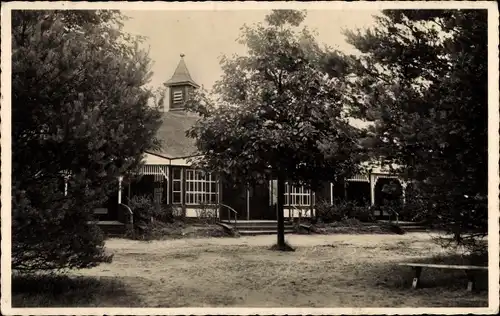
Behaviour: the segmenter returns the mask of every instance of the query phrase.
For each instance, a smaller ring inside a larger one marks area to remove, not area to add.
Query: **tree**
[[[323,180],[331,181],[354,171],[359,166],[356,162],[359,152],[358,131],[348,124],[347,120],[343,115],[342,97],[339,88],[342,83],[341,73],[338,77],[328,76],[320,67],[322,61],[327,55],[314,40],[313,34],[305,28],[297,32],[298,27],[305,18],[305,12],[287,10],[277,10],[266,16],[266,24],[259,23],[253,27],[244,26],[240,40],[249,49],[246,56],[223,57],[221,63],[224,74],[214,87],[214,94],[209,96],[202,92],[191,99],[189,107],[201,115],[201,119],[189,130],[188,135],[194,138],[203,158],[196,164],[210,171],[215,172],[236,183],[262,183],[271,179],[278,179],[278,248],[285,251],[284,228],[284,181],[317,189]],[[337,65],[341,66],[341,58]]]
[[[117,189],[117,176],[140,166],[143,152],[159,145],[154,136],[161,117],[157,107],[148,105],[153,93],[145,87],[150,75],[150,62],[146,54],[138,48],[138,40],[121,31],[122,16],[114,11],[63,10],[59,11],[12,11],[12,18],[12,203],[12,269],[28,272],[32,271],[92,267],[111,258],[104,253],[102,234],[94,224],[92,210],[103,203],[111,192]],[[69,192],[65,196],[63,176],[68,176]]]
[[[386,10],[378,20],[377,26],[365,32],[346,32],[348,41],[363,53],[360,57],[353,57],[357,79],[349,88],[352,115],[377,121],[372,131],[375,141],[374,151],[388,162],[399,164],[416,189],[422,206],[418,211],[428,219],[442,224],[454,237],[456,243],[476,247],[475,240],[487,234],[487,35],[487,10]]]

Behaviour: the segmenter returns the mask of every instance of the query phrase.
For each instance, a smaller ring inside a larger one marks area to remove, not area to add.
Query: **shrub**
[[[322,200],[316,204],[316,217],[318,221],[325,223],[330,223],[336,221],[340,221],[344,218],[343,214],[341,214],[337,213],[338,209],[334,207],[335,206],[330,204],[326,201]]]
[[[355,206],[350,210],[352,211],[348,214],[348,218],[354,218],[362,222],[374,222],[375,218],[373,214],[373,210],[371,207],[367,206]]]
[[[330,223],[332,222],[345,220],[354,214],[360,214],[360,210],[356,211],[356,203],[352,201],[348,201],[339,199],[333,201],[333,204],[329,204],[328,202],[324,201],[320,201],[316,206],[316,215],[319,220],[325,223]]]
[[[155,211],[154,203],[149,195],[142,195],[140,196],[134,196],[130,199],[129,203],[129,207],[132,209],[134,217],[134,223],[137,224],[144,222],[151,222],[154,216]]]
[[[107,254],[104,247],[104,236],[101,231],[93,221],[91,210],[99,201],[93,196],[69,196],[65,197],[60,193],[55,193],[47,180],[40,185],[30,187],[29,196],[14,184],[12,190],[13,194],[12,201],[12,254],[11,259],[13,269],[26,273],[37,272],[51,272],[69,269],[79,269],[95,267],[100,263],[112,261],[112,255]],[[28,197],[37,197],[34,204]]]
[[[204,223],[208,223],[212,224],[216,222],[218,217],[218,212],[217,208],[212,205],[206,204],[201,204],[199,209],[196,209],[197,218],[200,222]]]

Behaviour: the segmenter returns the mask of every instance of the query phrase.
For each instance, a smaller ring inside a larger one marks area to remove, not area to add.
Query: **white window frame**
[[[183,168],[182,168],[177,167],[180,172],[180,176],[179,178],[175,178],[175,173],[173,169],[172,172],[172,204],[178,205],[182,205],[183,203],[183,190],[182,186],[184,171],[183,173]],[[181,201],[175,201],[175,194],[179,192],[180,200]],[[175,190],[175,184],[179,182],[179,190]]]
[[[311,197],[313,200],[314,203],[314,192],[312,195],[310,189],[307,189],[303,186],[298,186],[298,187],[285,183],[285,201],[284,206],[293,206],[302,207],[311,205]]]
[[[205,204],[212,205],[219,201],[219,195],[218,182],[215,176],[210,173],[206,173],[202,170],[190,169],[186,169],[185,172],[186,172],[185,203],[187,205],[196,205]],[[215,191],[211,189],[213,185],[215,187]]]

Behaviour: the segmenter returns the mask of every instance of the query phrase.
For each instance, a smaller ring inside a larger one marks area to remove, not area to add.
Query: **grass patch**
[[[222,227],[215,224],[201,223],[197,222],[191,223],[185,223],[181,221],[176,221],[172,223],[167,223],[159,221],[156,221],[149,225],[147,233],[134,235],[134,239],[149,241],[156,240],[179,239],[187,238],[226,237],[233,237],[233,235]]]
[[[319,234],[329,235],[330,234],[399,234],[401,235],[405,233],[400,227],[394,224],[365,223],[355,219],[350,218],[342,221],[338,221],[330,223],[318,223],[311,225],[309,231]]]

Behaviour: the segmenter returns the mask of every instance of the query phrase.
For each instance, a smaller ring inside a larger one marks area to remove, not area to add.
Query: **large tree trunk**
[[[286,250],[285,244],[284,223],[284,204],[285,182],[285,178],[281,176],[278,176],[277,187],[277,222],[278,220],[277,227],[277,245],[279,250]]]

